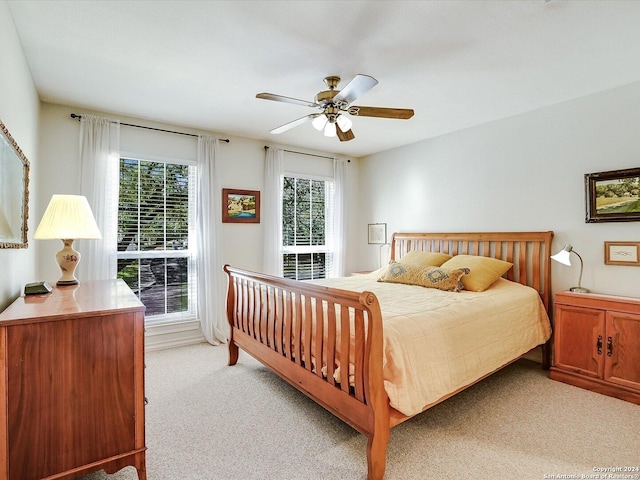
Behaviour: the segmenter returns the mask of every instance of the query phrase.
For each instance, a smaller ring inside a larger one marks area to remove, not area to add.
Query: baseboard
[[[145,336],[145,351],[153,351],[201,343],[205,341],[199,321],[193,320],[194,321],[180,322],[167,324],[147,326]]]

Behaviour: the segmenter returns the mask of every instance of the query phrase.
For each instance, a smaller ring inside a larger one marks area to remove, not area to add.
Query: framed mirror
[[[0,248],[27,248],[28,244],[27,232],[28,228],[28,204],[29,162],[0,119]]]

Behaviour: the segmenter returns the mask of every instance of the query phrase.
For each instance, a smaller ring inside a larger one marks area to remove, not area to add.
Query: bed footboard
[[[371,292],[360,293],[320,286],[242,270],[226,265],[223,270],[228,274],[227,315],[230,326],[229,353],[229,365],[234,365],[238,359],[239,347],[250,354],[291,384],[341,419],[368,437],[367,458],[369,479],[382,479],[386,465],[386,452],[390,429],[388,397],[384,389],[382,370],[383,343],[382,320],[377,297]]]

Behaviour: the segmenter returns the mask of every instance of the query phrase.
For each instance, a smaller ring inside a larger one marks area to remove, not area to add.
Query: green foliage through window
[[[332,183],[327,181],[292,177],[284,177],[283,183],[282,204],[283,221],[282,225],[283,245],[284,252],[283,259],[283,272],[285,277],[300,280],[318,278],[325,278],[330,265],[331,255],[327,248],[327,229],[328,213],[331,203],[331,193]]]
[[[195,275],[191,274],[192,265],[189,241],[189,220],[196,218],[193,209],[193,185],[196,167],[187,165],[125,158],[120,158],[120,168],[117,251],[118,255],[118,278],[122,278],[146,305],[146,318],[160,315],[193,313],[192,293],[194,288]]]
[[[189,166],[185,165],[146,161],[122,158],[120,162],[120,182],[118,228],[118,251],[142,251],[170,249],[188,249]]]

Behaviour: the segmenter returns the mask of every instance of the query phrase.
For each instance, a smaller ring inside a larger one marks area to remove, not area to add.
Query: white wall
[[[29,161],[31,169],[30,189],[31,207],[38,198],[38,183],[34,174],[39,166],[37,151],[38,141],[38,126],[39,102],[35,87],[6,1],[1,0],[0,5],[0,57],[2,61],[2,68],[0,78],[0,118]],[[35,270],[36,248],[33,243],[32,237],[36,224],[32,212],[29,218],[29,245],[27,249],[0,249],[0,265],[2,265],[0,277],[0,312],[20,295],[24,284],[38,280]]]
[[[364,158],[360,164],[362,230],[366,229],[366,223],[387,222],[390,231],[485,231],[518,230],[523,231],[554,230],[554,251],[570,242],[585,261],[582,285],[595,292],[640,297],[640,267],[604,265],[604,241],[640,241],[640,222],[585,224],[584,173],[640,167],[640,82],[630,85],[424,141]],[[552,261],[553,291],[566,290],[577,283],[579,271],[578,262],[569,268]],[[361,269],[377,266],[377,249],[369,247],[358,257]]]
[[[101,112],[93,112],[66,106],[43,103],[41,109],[41,136],[43,164],[39,172],[41,182],[39,200],[34,209],[34,215],[39,219],[53,193],[77,193],[79,189],[79,155],[78,148],[79,122],[70,118],[71,113],[90,113],[134,124],[156,127],[190,133],[210,133]],[[263,191],[265,142],[221,134],[216,136],[231,139],[229,144],[221,142],[219,147],[221,184],[223,188],[238,188]],[[197,142],[195,138],[122,126],[120,143],[121,150],[132,153],[144,152],[171,158],[197,158]],[[223,262],[254,270],[262,270],[262,249],[263,233],[262,224],[242,224],[224,223],[222,229]],[[352,160],[348,169],[347,220],[349,224],[347,235],[355,235],[359,189],[357,160]],[[43,244],[39,257],[40,277],[54,282],[59,276],[58,268],[53,259],[60,246],[58,241],[38,241]],[[310,173],[326,172],[326,166],[331,164],[329,160],[296,154],[290,169]],[[355,269],[357,243],[349,238],[347,248],[347,271]],[[326,152],[307,152],[322,155],[331,155]],[[301,151],[298,147],[289,149]]]

